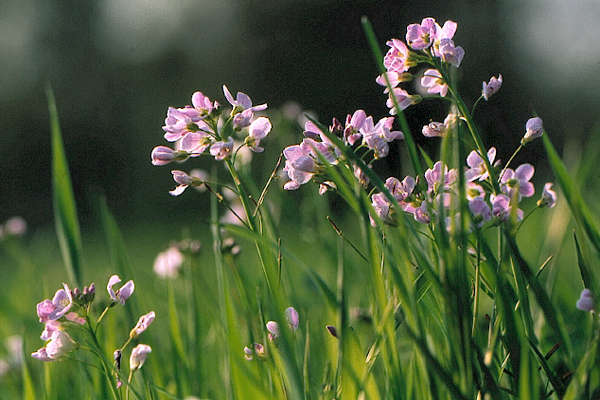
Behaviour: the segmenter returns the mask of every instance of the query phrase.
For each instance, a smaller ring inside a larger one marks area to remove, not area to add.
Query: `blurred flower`
[[[467,158],[467,165],[471,168],[466,171],[465,176],[468,182],[471,182],[477,179],[480,181],[486,180],[489,176],[489,172],[486,165],[485,161],[477,151],[473,149]],[[496,151],[495,147],[491,147],[488,151],[487,156],[490,165],[492,165],[496,156]]]
[[[45,322],[45,327],[40,337],[41,339],[46,341],[51,339],[52,333],[60,329],[62,325],[62,323],[58,321],[52,320]]]
[[[147,356],[152,350],[150,346],[145,344],[138,344],[132,351],[130,358],[130,369],[132,372],[140,369],[143,365],[145,361]]]
[[[440,192],[440,183],[443,191],[449,189],[451,185],[455,182],[456,178],[456,170],[452,169],[448,170],[448,166],[439,161],[434,164],[433,168],[427,170],[424,175],[428,185],[428,193],[431,195],[436,194]]]
[[[510,198],[503,194],[495,196],[491,196],[490,200],[492,204],[492,216],[500,223],[508,221],[512,212],[512,207],[510,203]],[[524,214],[521,209],[516,209],[516,217],[517,221],[522,220]]]
[[[551,188],[553,184],[553,183],[549,182],[544,185],[544,187],[541,198],[537,203],[538,207],[543,207],[548,206],[546,207],[552,208],[555,206],[557,198],[556,192],[554,192]]]
[[[264,359],[265,357],[265,350],[263,345],[259,343],[253,343],[252,347],[245,346],[244,349],[245,356],[246,360],[250,361],[253,360],[255,354],[259,359]]]
[[[533,176],[535,171],[533,166],[529,164],[522,164],[514,170],[507,168],[501,178],[501,188],[503,192],[510,197],[516,196],[517,201],[520,201],[522,196],[529,197],[535,193],[534,185],[529,181]]]
[[[0,239],[3,235],[6,236],[12,236],[19,237],[25,235],[27,228],[27,224],[24,218],[17,216],[13,216],[6,220],[0,230]]]
[[[297,312],[293,307],[290,307],[285,310],[285,315],[288,322],[288,326],[294,331],[296,331],[299,325],[299,316]]]
[[[399,88],[394,88],[392,92],[389,96],[386,102],[387,107],[390,109],[390,115],[396,115],[398,111],[395,104],[397,102],[400,109],[402,111],[409,107],[411,105],[419,103],[421,100],[421,96],[417,95],[410,95],[406,90]]]
[[[487,221],[491,220],[492,216],[492,212],[489,206],[482,197],[476,197],[468,203],[472,216],[474,225],[478,228],[481,228]]]
[[[502,75],[499,75],[497,79],[494,75],[491,79],[490,77],[489,83],[483,82],[483,86],[482,93],[483,96],[486,101],[494,94],[500,89],[503,81]]]
[[[274,321],[270,321],[266,323],[266,327],[267,329],[273,337],[277,337],[278,336],[280,332],[278,323]]]
[[[431,222],[431,218],[427,202],[423,201],[419,207],[414,209],[413,214],[416,221],[424,224],[428,224]]]
[[[136,339],[134,338],[136,338],[147,329],[150,324],[154,321],[155,317],[155,313],[156,312],[152,311],[147,314],[141,316],[138,321],[135,327],[131,330],[130,334],[130,338]]]
[[[78,313],[74,312],[70,312],[65,315],[65,318],[69,321],[80,325],[84,325],[86,321],[85,318],[81,317]]]
[[[466,196],[468,200],[472,200],[477,197],[480,197],[485,198],[486,193],[482,186],[478,185],[473,182],[467,182],[467,191]]]
[[[524,136],[521,141],[521,144],[524,145],[536,138],[542,136],[543,132],[543,122],[541,118],[536,117],[528,120],[526,124],[526,132]]]
[[[67,285],[63,282],[63,289],[58,290],[55,294],[52,300],[45,300],[37,304],[37,312],[40,322],[45,323],[51,320],[56,320],[60,318],[68,312],[72,305],[73,301],[71,292]]]
[[[448,91],[448,87],[443,79],[441,74],[438,70],[434,69],[427,69],[424,73],[421,79],[421,85],[426,88],[428,93],[433,94],[438,94],[443,97],[445,97]]]
[[[577,308],[583,311],[594,312],[595,308],[595,299],[593,293],[589,289],[585,288],[581,293],[579,299],[576,304]]]
[[[183,255],[177,246],[171,246],[166,250],[159,253],[155,259],[153,266],[154,272],[160,277],[166,279],[166,278],[173,279],[177,278],[184,259]]]
[[[115,292],[112,287],[117,283],[121,282],[121,279],[116,275],[111,276],[107,285],[107,289],[110,297],[113,302],[117,302],[124,306],[126,300],[131,296],[134,291],[135,286],[133,280],[130,280],[119,289]]]

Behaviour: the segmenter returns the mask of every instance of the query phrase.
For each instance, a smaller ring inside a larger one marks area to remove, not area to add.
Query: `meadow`
[[[522,122],[522,131],[506,133],[522,139],[508,160],[499,160],[472,116],[509,82],[498,75],[483,83],[481,97],[464,99],[458,91],[458,71],[467,51],[452,40],[459,23],[429,19],[407,26],[406,35],[381,43],[365,18],[363,26],[381,75],[372,77],[387,99],[388,115],[372,115],[364,109],[318,120],[300,110],[269,109],[265,101],[223,86],[223,97],[211,100],[201,92],[190,93],[190,104],[166,104],[167,116],[148,161],[174,177],[172,185],[154,189],[171,193],[173,203],[183,196],[198,197],[198,206],[167,224],[162,218],[141,228],[121,225],[103,198],[98,198],[96,229],[81,229],[60,126],[60,113],[51,86],[46,89],[52,145],[52,185],[56,231],[28,233],[24,222],[16,218],[2,222],[0,253],[4,284],[0,296],[0,399],[461,399],[591,399],[600,397],[598,282],[600,234],[593,188],[584,183],[595,180],[600,128],[590,132],[589,144],[581,154],[562,159],[540,114]],[[441,100],[448,116],[412,133],[402,110],[420,103]],[[526,162],[516,165],[533,149],[544,150],[543,170]],[[432,143],[430,152],[417,144],[415,137],[422,134]],[[210,159],[210,169],[199,170],[197,159]],[[380,165],[391,156],[392,172]]]

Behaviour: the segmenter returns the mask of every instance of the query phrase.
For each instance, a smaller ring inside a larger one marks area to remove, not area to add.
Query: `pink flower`
[[[200,187],[204,184],[204,180],[194,175],[195,174],[189,175],[182,171],[178,170],[174,170],[170,172],[172,172],[175,182],[179,184],[175,189],[169,192],[172,196],[177,196],[183,193],[188,186],[196,187]]]
[[[526,132],[524,136],[521,141],[521,144],[524,145],[536,138],[542,136],[543,132],[543,123],[541,118],[536,117],[528,120],[526,124]]]
[[[200,129],[199,124],[202,118],[199,111],[190,106],[185,106],[187,107],[177,109],[173,107],[168,107],[167,115],[163,129],[166,132],[164,136],[167,141],[172,142],[176,141],[190,132],[194,132]]]
[[[213,102],[206,96],[201,93],[202,92],[196,91],[192,96],[192,102],[193,106],[199,113],[200,117],[204,117],[212,112],[213,109],[217,108],[219,105],[218,101]]]
[[[389,149],[388,143],[397,139],[403,139],[404,137],[403,133],[399,131],[392,131],[393,118],[389,117],[383,118],[374,126],[372,117],[366,118],[360,131],[363,137],[363,143],[365,143],[369,149],[373,150],[375,154],[375,158],[381,158],[387,156]]]
[[[594,312],[595,308],[595,299],[593,293],[589,289],[585,288],[581,293],[579,299],[576,304],[577,308],[583,311]]]
[[[289,327],[294,331],[296,331],[299,325],[299,316],[297,312],[293,307],[290,307],[286,309],[284,313],[288,322]]]
[[[471,182],[478,179],[482,181],[486,180],[489,176],[489,172],[486,165],[485,161],[479,154],[475,149],[467,156],[467,164],[470,168],[465,173],[467,181]],[[492,165],[495,159],[496,153],[495,147],[491,147],[488,151],[487,156],[490,165]]]
[[[483,86],[482,93],[483,96],[486,101],[494,94],[499,90],[503,82],[502,75],[499,75],[497,79],[494,75],[490,80],[489,83],[483,82]]]
[[[385,44],[390,47],[384,58],[384,66],[388,71],[402,73],[408,70],[412,66],[416,64],[410,58],[410,51],[404,42],[400,40],[396,39],[392,39]]]
[[[499,223],[508,221],[512,213],[512,207],[510,203],[510,198],[503,194],[495,196],[492,195],[490,199],[492,204],[492,215]],[[518,221],[522,220],[524,214],[522,210],[518,209],[517,208],[516,213],[517,222]]]
[[[447,165],[440,161],[439,161],[434,164],[433,168],[428,169],[424,174],[428,185],[428,192],[430,195],[440,193],[440,185],[442,186],[442,190],[447,190],[455,182],[456,178],[456,170],[454,169],[448,170]]]
[[[45,323],[45,327],[40,337],[41,339],[46,341],[51,339],[52,333],[60,329],[62,325],[62,323],[58,321],[54,320],[50,320]]]
[[[479,228],[483,226],[485,222],[491,220],[492,216],[492,211],[489,206],[482,197],[476,197],[469,202],[469,208],[471,212],[473,218],[473,222],[475,226]]]
[[[254,121],[250,124],[249,131],[249,135],[246,139],[246,143],[249,147],[249,148],[255,152],[261,152],[265,149],[259,146],[261,138],[262,139],[268,135],[272,127],[272,125],[269,119],[265,117],[259,117]]]
[[[390,115],[396,115],[398,111],[396,108],[395,102],[397,102],[400,109],[402,111],[409,107],[410,105],[415,104],[421,101],[421,97],[417,95],[410,95],[406,90],[399,88],[394,88],[392,93],[389,96],[386,102],[387,107],[390,109]]]
[[[158,146],[153,149],[151,154],[152,164],[156,166],[160,166],[165,165],[173,161],[182,162],[186,160],[189,156],[188,152],[179,150],[174,150],[166,146]]]
[[[19,237],[25,235],[27,228],[27,224],[24,218],[18,216],[14,216],[9,218],[4,222],[3,226],[0,226],[0,239],[2,236],[2,232],[7,235],[12,236]]]
[[[154,261],[153,268],[154,272],[160,277],[163,278],[174,279],[178,277],[180,269],[183,263],[184,257],[180,250],[176,246],[172,246],[166,250],[158,254]]]
[[[57,320],[66,314],[72,306],[73,301],[71,292],[67,285],[63,283],[63,289],[58,290],[55,294],[52,300],[45,300],[37,304],[37,312],[40,322],[45,323],[51,320]]]
[[[32,357],[42,361],[52,361],[56,360],[77,348],[76,344],[70,336],[66,332],[59,330],[54,330],[51,335],[50,340],[45,347],[40,349],[36,352],[32,353]]]
[[[253,112],[265,110],[267,108],[267,104],[263,104],[258,106],[252,106],[252,102],[249,96],[238,91],[235,100],[227,87],[223,84],[223,91],[226,98],[231,105],[232,105],[233,109],[231,114],[234,115],[244,111],[245,110],[250,110]]]
[[[141,368],[145,362],[147,355],[152,351],[151,347],[145,344],[138,344],[132,351],[130,358],[130,370],[135,371]]]
[[[284,149],[283,153],[286,158],[286,163],[284,169],[291,181],[284,184],[284,189],[289,190],[295,190],[303,184],[309,181],[317,170],[317,165],[314,159],[310,154],[310,150],[306,146],[294,145]]]
[[[372,202],[372,206],[376,214],[384,223],[395,226],[396,225],[396,221],[392,213],[392,207],[385,195],[382,193],[376,193],[371,196]],[[375,220],[371,218],[371,225],[376,226]]]
[[[132,330],[130,333],[130,337],[132,338],[136,338],[147,329],[150,324],[154,321],[155,317],[155,313],[156,312],[152,311],[147,314],[141,316],[138,321],[136,325]]]
[[[420,25],[418,24],[410,24],[407,28],[406,41],[409,46],[415,50],[422,50],[428,48],[432,44],[432,40],[436,37],[437,33],[440,28],[433,18],[425,18]]]
[[[448,87],[445,83],[440,72],[435,69],[429,69],[424,72],[424,75],[421,79],[421,85],[426,88],[428,93],[433,94],[438,94],[443,97],[445,97],[448,91]]]
[[[555,206],[557,198],[556,194],[551,188],[553,184],[549,182],[544,185],[544,187],[541,198],[537,203],[538,207],[543,207],[548,206],[546,207],[552,208]]]
[[[515,195],[518,202],[523,197],[529,197],[533,195],[535,191],[534,185],[529,180],[534,176],[534,167],[529,164],[523,164],[513,171],[512,169],[507,168],[501,178],[501,188],[503,192],[511,198]]]
[[[385,87],[384,93],[389,93],[389,90],[387,82],[389,79],[390,87],[393,88],[398,87],[399,83],[411,81],[413,79],[413,75],[411,73],[407,72],[400,73],[392,71],[389,71],[381,75],[376,78],[376,82],[380,85]],[[387,81],[386,79],[387,75]]]
[[[346,121],[344,129],[344,138],[349,145],[353,147],[354,143],[363,135],[360,132],[364,124],[367,117],[364,110],[356,110],[352,116],[347,115]]]
[[[431,220],[430,214],[428,209],[428,205],[426,201],[423,201],[419,207],[414,209],[413,214],[416,221],[424,224],[428,224],[432,221]]]
[[[455,46],[453,40],[444,38],[440,40],[438,53],[440,58],[444,61],[449,63],[455,66],[455,67],[459,67],[461,62],[464,57],[465,53],[463,48],[459,46]]]
[[[427,125],[423,126],[422,131],[423,135],[427,137],[441,137],[445,136],[446,132],[446,127],[444,123],[438,122],[431,122]]]
[[[117,283],[122,282],[118,275],[111,276],[107,285],[107,290],[112,301],[116,303],[117,302],[124,306],[126,300],[131,296],[134,291],[135,286],[132,280],[129,281],[116,291],[113,290],[113,286]]]
[[[234,144],[233,140],[230,136],[227,141],[219,141],[212,144],[210,148],[210,154],[214,156],[216,161],[220,161],[230,156],[233,150]]]
[[[185,152],[188,156],[193,157],[198,157],[214,142],[214,138],[206,132],[202,131],[187,133],[178,143],[178,149]]]

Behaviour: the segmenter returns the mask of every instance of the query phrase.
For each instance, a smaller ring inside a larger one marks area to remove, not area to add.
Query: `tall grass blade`
[[[548,136],[545,133],[542,137],[548,159],[573,215],[577,223],[582,229],[600,256],[600,232],[598,228],[598,222],[593,216],[583,199],[575,181],[569,174],[564,164],[560,158]]]
[[[81,258],[82,248],[79,225],[70,175],[62,138],[57,109],[53,92],[50,86],[46,86],[47,101],[49,109],[52,141],[52,176],[54,212],[57,235],[65,265],[72,285],[79,287],[81,283]]]

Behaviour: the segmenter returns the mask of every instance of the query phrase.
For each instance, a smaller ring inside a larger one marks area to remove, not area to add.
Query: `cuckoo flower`
[[[174,279],[178,277],[180,269],[184,261],[184,257],[178,247],[173,245],[166,250],[158,254],[154,261],[153,268],[154,272],[160,277],[166,279]]]
[[[362,135],[360,132],[367,118],[366,114],[364,110],[356,110],[352,116],[348,115],[346,119],[343,135],[345,140],[350,146],[354,145],[356,141],[360,139]]]
[[[230,136],[227,141],[220,141],[213,143],[210,147],[210,154],[215,157],[215,160],[220,161],[230,156],[233,150],[234,144],[233,140]]]
[[[524,145],[536,138],[542,136],[543,132],[543,123],[541,118],[536,117],[528,120],[526,124],[526,132],[524,136],[521,141],[521,144]]]
[[[486,165],[485,161],[475,149],[467,156],[467,164],[470,168],[467,170],[465,174],[467,181],[471,182],[477,180],[482,181],[486,180],[489,176],[489,172]],[[492,165],[495,159],[496,155],[496,151],[495,147],[491,147],[488,151],[487,156],[490,165]]]
[[[414,50],[422,50],[427,48],[431,45],[433,40],[437,35],[438,31],[441,29],[433,18],[426,18],[422,20],[421,24],[411,24],[407,27],[406,40],[407,44]]]
[[[130,369],[132,372],[137,370],[141,368],[145,361],[147,356],[152,350],[150,346],[145,344],[138,344],[132,351],[130,358]]]
[[[379,120],[377,124],[373,125],[373,120],[370,116],[365,119],[363,126],[360,130],[363,137],[363,142],[369,149],[373,150],[375,154],[375,158],[381,158],[387,156],[389,149],[388,143],[398,139],[404,139],[403,133],[399,131],[391,131],[394,119],[391,117],[386,117]]]
[[[177,196],[183,193],[188,186],[196,187],[200,187],[204,184],[204,180],[191,172],[191,175],[179,170],[174,170],[170,172],[172,172],[174,181],[179,184],[175,189],[169,192],[172,196]],[[202,172],[199,170],[193,170],[195,171]]]
[[[438,94],[443,97],[445,97],[448,91],[448,87],[444,81],[441,74],[438,70],[434,69],[429,69],[424,72],[423,78],[422,76],[421,81],[421,85],[426,88],[428,93],[433,94]]]
[[[490,198],[492,205],[492,216],[500,223],[508,221],[513,211],[512,210],[511,202],[509,197],[503,194],[495,196],[493,194]],[[521,209],[516,209],[516,217],[517,221],[522,220],[524,214]]]
[[[130,337],[134,339],[136,338],[147,329],[150,324],[154,321],[155,317],[155,313],[156,312],[152,311],[147,314],[141,316],[138,321],[135,327],[131,330],[130,335]]]
[[[405,43],[398,39],[392,39],[385,44],[390,47],[384,58],[384,66],[388,71],[393,72],[402,73],[406,71],[412,66],[416,65],[415,61],[412,60],[411,53]]]
[[[166,146],[158,146],[153,149],[151,154],[152,164],[156,166],[162,166],[174,161],[181,162],[185,161],[189,157],[189,153],[186,151],[178,150],[174,150]]]
[[[204,131],[198,131],[186,134],[177,144],[178,150],[183,151],[191,157],[197,157],[201,155],[214,141],[213,136],[208,133]]]
[[[501,178],[501,188],[503,192],[510,197],[516,196],[517,201],[520,201],[522,196],[525,197],[529,197],[533,195],[535,191],[534,185],[529,180],[534,176],[534,167],[529,164],[523,164],[513,171],[512,169],[507,168]]]
[[[284,185],[284,189],[289,190],[294,190],[310,180],[318,168],[314,159],[310,154],[310,150],[307,146],[303,146],[304,142],[300,145],[290,146],[284,149],[283,153],[286,159],[284,170],[287,174],[290,180]]]
[[[548,182],[544,186],[541,198],[537,203],[538,207],[543,207],[548,206],[546,207],[552,208],[554,207],[556,203],[557,197],[556,193],[551,189],[553,183]]]
[[[431,196],[440,192],[440,184],[442,188],[444,190],[449,189],[451,185],[455,182],[456,178],[456,170],[454,169],[449,170],[447,166],[443,162],[439,161],[434,164],[433,168],[428,169],[424,174],[428,185],[428,192]]]
[[[427,125],[423,125],[422,132],[424,136],[429,137],[441,137],[445,136],[447,130],[445,124],[440,122],[431,122]]]
[[[483,197],[476,197],[469,202],[469,208],[471,212],[473,219],[473,223],[477,228],[481,228],[487,221],[491,220],[492,216],[492,211],[489,206],[484,200]]]
[[[244,93],[238,92],[235,99],[231,93],[225,85],[223,85],[223,91],[226,98],[233,108],[231,114],[235,115],[242,112],[246,110],[250,110],[253,112],[265,110],[267,108],[267,104],[263,104],[258,106],[253,106],[250,97]]]
[[[489,81],[489,83],[483,82],[482,96],[483,96],[486,101],[494,94],[499,90],[502,84],[503,80],[502,75],[499,75],[497,79],[494,75]]]
[[[66,314],[70,309],[73,303],[73,300],[71,291],[67,285],[63,283],[63,289],[58,290],[55,294],[52,300],[45,300],[37,304],[37,312],[40,322],[45,323],[52,320],[57,320]]]
[[[595,308],[595,299],[593,293],[589,289],[585,288],[581,293],[579,299],[576,304],[577,308],[583,311],[594,312]]]
[[[455,46],[453,41],[447,38],[440,40],[439,45],[438,53],[440,58],[444,61],[449,63],[455,66],[455,67],[459,67],[461,62],[464,57],[465,53],[463,48],[459,46]]]
[[[261,152],[265,149],[259,146],[261,138],[262,139],[268,135],[272,127],[272,125],[269,119],[265,117],[259,117],[250,124],[249,131],[249,135],[245,141],[249,148],[255,152]]]
[[[399,88],[394,88],[392,92],[389,96],[386,102],[387,107],[390,109],[390,114],[395,116],[398,112],[396,105],[396,102],[402,111],[409,107],[410,105],[419,103],[421,100],[421,96],[417,95],[410,95],[406,90]]]
[[[32,353],[32,357],[42,361],[52,361],[56,360],[77,348],[77,344],[73,340],[67,333],[61,330],[54,330],[52,333],[49,341],[44,348],[40,348],[37,352]]]
[[[111,276],[107,285],[107,290],[111,299],[115,303],[119,303],[124,306],[126,300],[131,296],[134,291],[134,281],[130,280],[120,288],[116,292],[113,288],[113,286],[121,281],[118,275]]]

